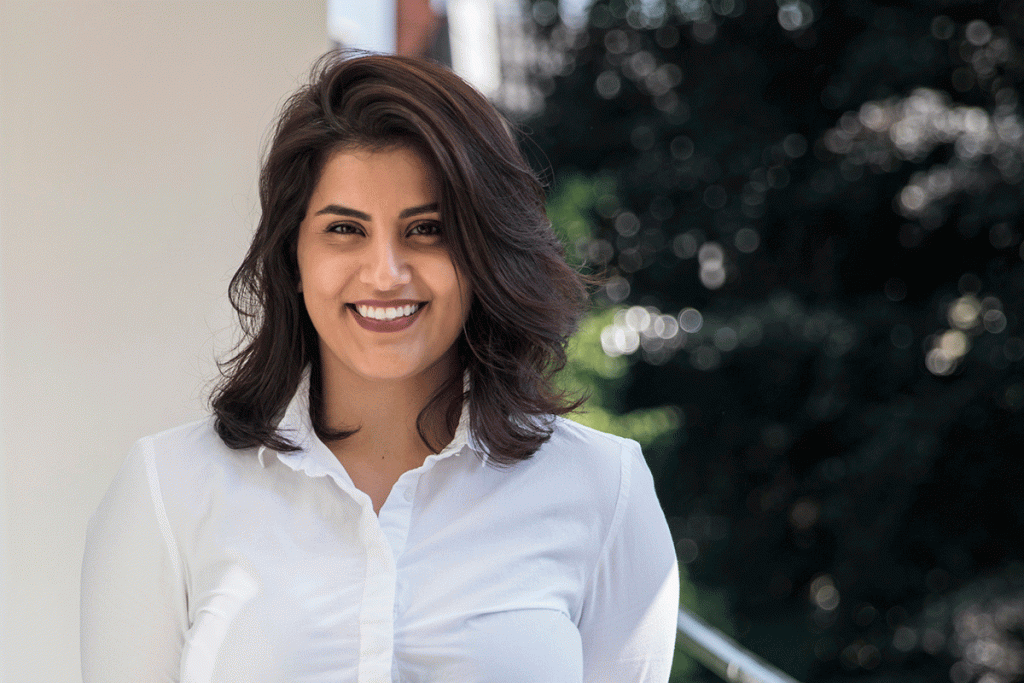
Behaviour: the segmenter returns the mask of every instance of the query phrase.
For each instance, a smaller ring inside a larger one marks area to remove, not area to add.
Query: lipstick
[[[369,331],[382,333],[397,332],[408,328],[416,321],[427,304],[423,302],[403,301],[361,301],[347,305],[355,320],[360,326]],[[415,307],[411,314],[405,314],[409,309]],[[389,312],[393,317],[388,319]]]

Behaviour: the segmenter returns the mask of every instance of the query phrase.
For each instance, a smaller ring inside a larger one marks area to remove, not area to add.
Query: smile
[[[394,306],[375,306],[364,303],[356,303],[348,304],[355,322],[364,329],[376,333],[396,333],[411,327],[420,317],[427,304],[425,301],[417,303],[406,303]]]
[[[414,304],[397,307],[375,307],[357,304],[353,306],[361,317],[382,321],[389,321],[405,317],[411,316],[419,310],[423,304]]]

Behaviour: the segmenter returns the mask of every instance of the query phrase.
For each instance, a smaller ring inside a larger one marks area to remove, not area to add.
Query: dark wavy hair
[[[222,377],[211,398],[217,433],[230,448],[267,447],[284,453],[298,448],[275,429],[307,366],[310,370],[310,413],[315,432],[327,441],[350,436],[323,423],[319,340],[298,291],[297,232],[326,161],[339,150],[408,147],[424,155],[438,176],[445,244],[460,276],[467,279],[474,302],[456,346],[463,373],[452,377],[434,394],[416,420],[421,439],[436,453],[442,447],[428,441],[429,424],[455,430],[464,401],[469,401],[470,429],[491,460],[504,466],[530,457],[551,435],[550,417],[572,411],[582,402],[555,387],[553,376],[565,366],[567,338],[574,332],[587,302],[587,281],[565,262],[563,249],[545,213],[544,190],[513,139],[508,123],[482,95],[445,67],[421,59],[331,52],[317,60],[308,83],[289,98],[280,114],[260,175],[261,218],[247,254],[231,281],[229,293],[244,334],[233,356],[221,363]]]

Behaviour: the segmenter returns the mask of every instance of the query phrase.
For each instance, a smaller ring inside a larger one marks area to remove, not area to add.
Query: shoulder
[[[238,455],[233,455],[216,433],[212,417],[176,427],[138,440],[130,450],[90,521],[90,528],[121,529],[129,518],[133,524],[141,525],[144,519],[155,519],[169,546],[173,546],[170,532],[183,513],[190,516],[194,507],[202,505],[202,491],[209,488],[209,482],[217,479],[216,470],[240,465],[245,461]],[[248,460],[255,461],[255,455]]]
[[[125,465],[144,475],[153,496],[169,506],[184,503],[192,504],[201,501],[204,493],[223,485],[228,481],[246,477],[246,471],[254,472],[261,467],[254,449],[235,450],[228,447],[217,433],[212,416],[144,437],[136,442]]]
[[[214,420],[212,416],[144,437],[135,444],[132,455],[150,461],[161,473],[198,468],[202,469],[212,466],[221,466],[237,463],[243,455],[255,461],[255,452],[251,449],[236,451],[228,447],[218,435],[214,426]]]
[[[565,461],[569,465],[574,468],[582,468],[590,472],[605,472],[618,474],[624,470],[629,470],[638,462],[644,462],[640,445],[634,440],[599,431],[563,417],[558,417],[553,420],[551,437],[538,451],[536,455]]]
[[[552,423],[553,430],[548,443],[554,447],[567,452],[588,454],[592,457],[603,458],[610,458],[617,461],[623,457],[623,453],[640,453],[640,445],[634,440],[600,431],[563,417],[555,417]]]
[[[558,487],[566,492],[574,492],[600,507],[617,507],[628,494],[628,488],[638,468],[646,469],[640,446],[636,441],[599,431],[562,417],[553,418],[551,436],[538,450],[531,459],[516,466],[526,465],[551,488]]]
[[[584,492],[581,502],[588,502],[604,530],[602,548],[606,549],[624,535],[629,538],[659,538],[658,543],[667,543],[666,557],[674,557],[674,552],[664,515],[656,494],[653,477],[639,444],[634,440],[605,433],[566,419],[559,419],[549,441],[553,449],[550,460],[559,462],[563,477],[562,482],[568,488]]]
[[[138,445],[164,457],[177,455],[182,456],[197,454],[227,453],[231,451],[218,435],[214,426],[214,418],[211,416],[184,424],[139,439]]]

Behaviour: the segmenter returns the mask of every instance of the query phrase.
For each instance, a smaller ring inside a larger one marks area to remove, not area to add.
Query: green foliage
[[[567,366],[559,375],[560,387],[574,394],[586,393],[589,397],[583,407],[571,416],[575,421],[602,431],[633,439],[646,449],[669,440],[683,427],[681,411],[671,406],[635,410],[625,414],[616,413],[617,397],[629,370],[630,359],[623,356],[609,356],[601,347],[601,331],[612,323],[619,308],[607,308],[590,312],[581,323],[579,330],[570,343]],[[574,246],[585,243],[593,234],[594,225],[589,215],[595,204],[615,189],[607,179],[588,180],[576,174],[562,180],[549,199],[547,210],[554,227],[571,255],[575,252]],[[721,627],[728,624],[727,610],[721,600],[721,594],[711,591],[700,595],[691,582],[685,564],[680,564],[680,605]],[[698,664],[677,644],[669,683],[691,683]],[[650,450],[645,450],[645,455],[650,456]]]
[[[563,387],[574,392],[589,392],[589,398],[582,408],[572,415],[572,419],[593,428],[636,440],[644,447],[650,446],[674,434],[682,425],[681,411],[671,406],[637,409],[621,415],[615,411],[617,393],[628,371],[629,359],[621,356],[612,358],[603,351],[600,339],[602,329],[611,323],[618,309],[608,309],[590,314],[582,323],[578,332],[571,342],[567,367],[560,376]]]
[[[592,217],[593,208],[603,197],[614,196],[614,181],[608,177],[588,178],[578,174],[569,174],[559,182],[547,203],[547,212],[553,226],[566,248],[567,255],[575,265],[580,265],[585,259],[579,252],[580,246],[585,247],[597,229]]]
[[[567,367],[558,375],[562,388],[574,394],[584,393],[590,397],[572,417],[575,421],[602,431],[633,439],[646,447],[671,435],[682,426],[681,413],[671,406],[633,410],[626,414],[616,413],[617,396],[629,369],[630,361],[627,357],[613,357],[605,353],[601,344],[601,333],[613,320],[618,308],[590,311],[581,323],[569,346]],[[575,252],[574,245],[584,243],[592,237],[594,226],[590,215],[595,203],[615,189],[606,179],[588,179],[572,174],[560,182],[548,201],[547,212],[568,253]]]
[[[1024,439],[1024,246],[1024,122],[1019,101],[1024,84],[1024,14],[1019,3],[770,0],[659,2],[596,0],[581,36],[547,25],[552,41],[569,47],[565,68],[550,80],[545,111],[527,126],[558,182],[549,210],[577,264],[608,276],[572,348],[566,382],[594,392],[582,420],[645,442],[659,492],[677,537],[695,543],[699,554],[687,566],[697,585],[722,592],[741,642],[805,682],[846,680],[945,680],[958,655],[946,645],[895,646],[935,600],[1024,557],[1023,459],[1016,456]],[[624,346],[605,355],[600,333],[615,327]],[[825,584],[841,596],[836,606],[821,596]],[[715,534],[698,522],[712,517],[723,521]]]

